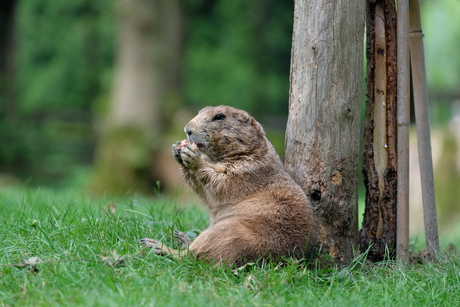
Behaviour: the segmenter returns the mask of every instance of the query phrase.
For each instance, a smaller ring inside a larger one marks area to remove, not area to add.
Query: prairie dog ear
[[[243,121],[247,123],[248,122],[252,125],[255,120],[250,114],[245,111],[244,111],[240,114],[242,121]]]
[[[245,111],[239,114],[242,116],[244,122],[250,125],[256,129],[260,134],[265,135],[265,134],[264,130],[262,126],[255,118]]]
[[[246,111],[232,108],[233,109],[232,116],[237,120],[247,126],[250,127],[256,131],[258,135],[263,136],[265,136],[265,133],[261,124],[252,116],[247,112]]]

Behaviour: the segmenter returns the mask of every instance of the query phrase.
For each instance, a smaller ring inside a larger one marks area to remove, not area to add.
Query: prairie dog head
[[[213,161],[218,161],[227,158],[239,157],[260,154],[267,150],[267,141],[262,126],[251,116],[246,112],[232,107],[224,106],[218,106],[216,107],[205,107],[186,125],[184,130],[187,135],[188,141],[196,144],[201,152],[205,154]]]

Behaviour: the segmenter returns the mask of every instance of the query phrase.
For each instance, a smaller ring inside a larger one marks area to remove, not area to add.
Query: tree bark
[[[333,256],[338,265],[347,265],[353,259],[353,247],[357,247],[358,238],[357,217],[357,210],[359,131],[365,6],[363,0],[341,1],[309,0],[296,0],[295,5],[293,42],[291,60],[291,68],[289,114],[285,143],[286,156],[285,167],[291,175],[301,186],[311,201],[322,228],[323,250]]]
[[[92,189],[97,192],[107,192],[111,194],[122,194],[128,191],[152,192],[156,174],[151,173],[151,162],[163,135],[163,106],[171,91],[177,90],[180,60],[181,24],[180,4],[178,0],[120,0],[117,4],[117,12],[119,16],[119,41],[116,68],[117,69],[113,94],[108,116],[97,151]]]
[[[397,74],[396,51],[396,12],[393,0],[379,0],[368,4],[367,33],[367,96],[365,120],[363,166],[364,182],[366,191],[364,219],[360,234],[361,248],[362,253],[368,250],[368,259],[375,261],[383,260],[385,255],[394,259],[396,243],[396,193],[397,189],[396,120],[396,80]]]

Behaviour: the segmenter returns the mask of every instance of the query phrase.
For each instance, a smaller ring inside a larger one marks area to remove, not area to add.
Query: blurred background
[[[282,157],[289,92],[289,71],[294,2],[269,0],[94,0],[49,1],[43,0],[3,0],[0,4],[0,188],[15,185],[84,189],[90,193],[114,195],[153,194],[154,190],[173,195],[182,184],[170,152],[171,144],[185,137],[183,127],[202,106],[224,104],[245,109],[263,124],[271,140]],[[460,209],[460,52],[460,0],[428,1],[421,1],[431,111],[432,137],[438,217],[441,235],[448,235],[459,231]],[[423,229],[415,131],[411,136],[411,234],[419,234]]]

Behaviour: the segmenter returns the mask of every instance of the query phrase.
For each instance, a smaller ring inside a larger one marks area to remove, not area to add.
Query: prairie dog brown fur
[[[184,128],[189,142],[179,142],[173,146],[173,154],[179,165],[184,179],[199,196],[210,211],[210,227],[201,233],[189,246],[189,251],[198,258],[204,258],[220,263],[240,265],[261,259],[271,259],[277,261],[284,257],[302,258],[311,256],[315,251],[318,242],[317,225],[310,203],[303,191],[286,172],[280,159],[273,146],[268,140],[261,125],[245,111],[226,106],[204,107]],[[153,247],[158,254],[179,254],[157,241],[150,239],[142,239],[147,246]],[[187,239],[181,239],[187,243]]]

